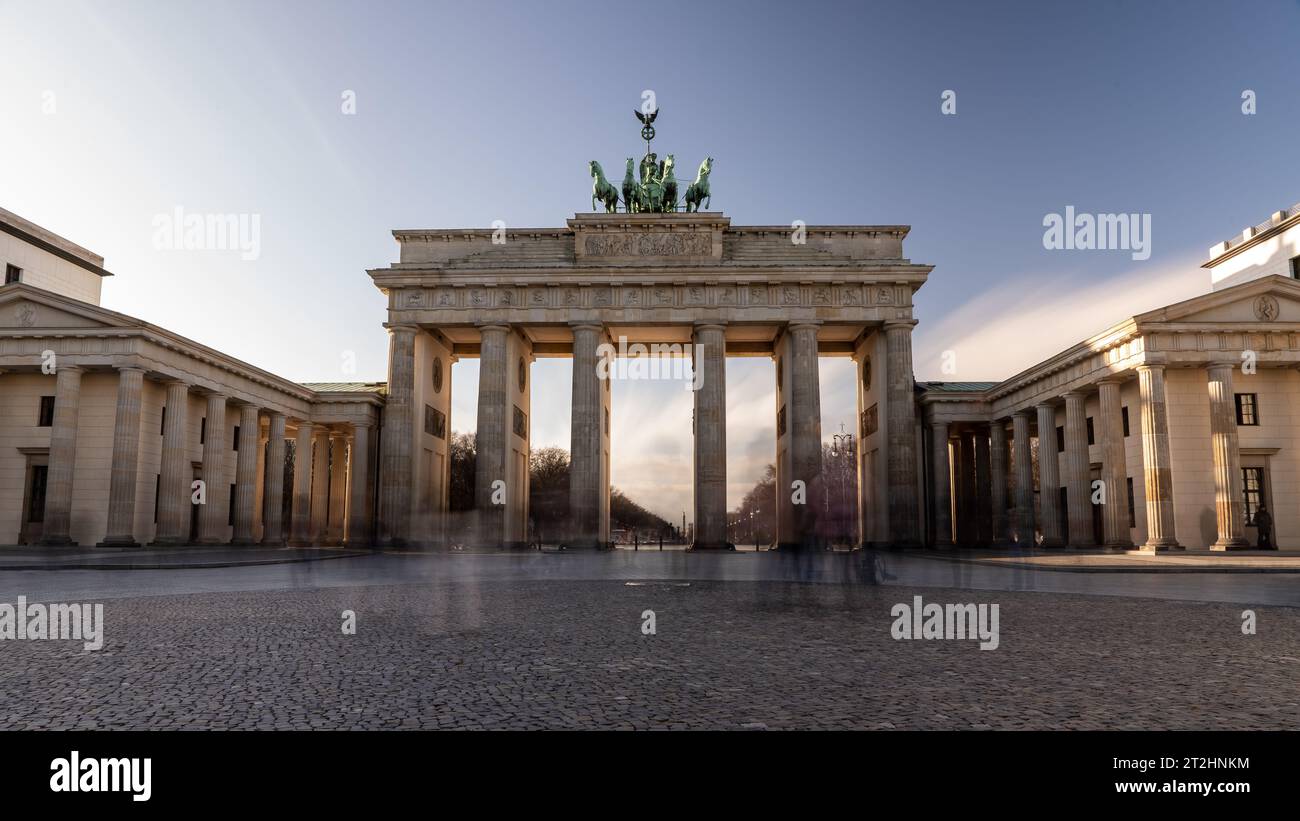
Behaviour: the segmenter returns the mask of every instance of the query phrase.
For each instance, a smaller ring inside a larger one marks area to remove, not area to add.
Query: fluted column
[[[188,406],[189,384],[173,379],[167,383],[163,443],[160,468],[157,527],[154,543],[161,545],[184,544],[188,542],[191,510],[191,485],[193,474],[189,452]]]
[[[602,494],[608,494],[608,487],[601,488],[603,406],[598,351],[604,332],[602,326],[594,324],[573,324],[573,340],[570,476],[570,530],[568,544],[573,547],[593,548],[601,545],[601,510]]]
[[[1218,551],[1246,549],[1250,547],[1245,530],[1245,518],[1233,382],[1233,364],[1214,364],[1207,369],[1210,406],[1211,440],[1214,465],[1217,539],[1210,549]]]
[[[71,508],[76,456],[76,446],[82,375],[81,368],[69,365],[57,366],[56,381],[56,394],[51,433],[47,474],[46,497],[42,535],[42,545],[65,546],[74,544],[71,539]]]
[[[225,467],[227,448],[225,418],[226,395],[210,392],[207,397],[206,425],[203,448],[202,474],[205,485],[205,504],[199,509],[199,544],[217,544],[225,542],[224,533],[229,517],[229,490],[225,474]]]
[[[330,457],[330,433],[326,428],[318,427],[314,431],[312,452],[310,538],[313,545],[320,545],[326,543],[329,511]]]
[[[1013,414],[1012,421],[1015,479],[1014,507],[1011,525],[1012,539],[1019,547],[1031,547],[1035,546],[1032,460],[1030,440],[1030,413],[1025,409]]]
[[[329,450],[330,454],[328,492],[328,520],[324,543],[332,545],[340,545],[343,541],[343,530],[348,490],[347,483],[347,462],[346,458],[347,436],[343,431],[333,431],[329,437]]]
[[[1175,520],[1166,398],[1164,365],[1137,366],[1141,399],[1144,480],[1148,539],[1141,549],[1150,552],[1181,548],[1175,535]]]
[[[414,429],[414,360],[415,338],[418,328],[412,325],[395,325],[390,327],[390,346],[388,396],[385,405],[380,447],[381,468],[379,474],[380,489],[379,538],[381,544],[388,547],[406,547],[410,538]]]
[[[284,414],[272,412],[270,416],[266,465],[266,477],[264,499],[262,544],[269,546],[280,546],[285,540],[283,517],[284,473],[286,454],[286,426],[287,420]]]
[[[1036,406],[1038,424],[1039,490],[1039,525],[1042,535],[1041,546],[1047,548],[1063,547],[1064,542],[1060,527],[1059,494],[1060,487],[1059,466],[1055,421],[1055,407],[1049,403],[1041,403]]]
[[[694,352],[699,360],[693,363],[699,385],[694,397],[694,540],[693,549],[719,549],[727,547],[726,465],[725,326],[720,324],[696,324],[694,330]],[[778,488],[778,493],[791,493],[790,488]]]
[[[1064,396],[1066,412],[1065,428],[1068,543],[1075,547],[1086,547],[1094,544],[1090,481],[1090,464],[1086,417],[1086,395],[1081,391],[1070,391]]]
[[[260,407],[249,403],[241,403],[240,408],[240,420],[236,472],[236,492],[232,544],[248,545],[253,543],[258,473],[258,461],[261,450],[260,443]]]
[[[1127,469],[1122,410],[1121,384],[1118,380],[1110,379],[1099,382],[1099,425],[1103,455],[1103,479],[1105,491],[1103,514],[1105,546],[1111,549],[1129,549],[1133,547],[1130,535],[1129,522],[1130,515],[1127,488]]]
[[[368,480],[369,454],[369,440],[371,433],[371,426],[367,423],[356,423],[354,429],[349,459],[349,480],[351,486],[346,537],[346,544],[350,547],[368,546],[370,542],[370,522],[369,511],[370,497]]]
[[[902,548],[915,547],[920,542],[917,530],[918,507],[917,492],[916,425],[911,333],[915,320],[889,321],[885,326],[887,357],[887,457],[890,539],[891,546]]]
[[[107,529],[100,547],[128,547],[139,546],[134,535],[140,440],[141,415],[144,369],[136,367],[123,367],[118,369],[118,386],[114,425],[114,432]]]
[[[947,422],[937,421],[931,424],[933,490],[933,522],[935,547],[950,547],[953,543],[951,508],[951,478],[948,433],[949,426]]]
[[[478,393],[475,503],[478,526],[477,541],[486,546],[499,546],[504,540],[506,504],[501,503],[494,483],[501,482],[508,488],[511,483],[507,477],[506,453],[509,419],[509,395],[508,336],[511,330],[505,325],[481,326],[479,389]]]
[[[805,546],[818,541],[818,519],[824,508],[824,499],[818,347],[819,322],[792,323],[786,331],[790,334],[791,394],[788,408],[790,431],[791,462],[793,478],[803,480],[808,491],[807,504],[795,507],[798,542]]]
[[[990,499],[993,545],[1005,545],[1010,539],[1007,511],[1007,472],[1008,462],[1006,429],[1002,420],[994,419],[990,427]]]
[[[292,496],[290,544],[294,546],[307,546],[311,544],[311,515],[312,449],[313,423],[303,420],[299,420],[295,442],[294,479]]]

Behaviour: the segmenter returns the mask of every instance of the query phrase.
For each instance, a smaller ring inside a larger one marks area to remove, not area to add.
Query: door
[[[48,474],[47,457],[31,457],[26,473],[24,514],[19,539],[20,544],[38,544],[42,536]]]

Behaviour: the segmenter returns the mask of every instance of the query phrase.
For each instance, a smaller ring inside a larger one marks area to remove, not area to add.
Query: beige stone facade
[[[724,214],[578,214],[560,229],[398,230],[399,261],[368,273],[388,300],[389,363],[387,383],[296,384],[139,320],[97,307],[103,259],[4,211],[6,254],[25,263],[22,277],[0,289],[0,544],[247,544],[522,547],[530,542],[528,499],[533,361],[540,357],[573,357],[570,547],[610,545],[611,400],[605,366],[611,351],[676,345],[698,372],[693,419],[695,548],[726,548],[726,356],[771,357],[776,377],[773,454],[778,480],[777,545],[790,548],[810,543],[822,487],[818,356],[850,356],[855,362],[860,546],[1025,546],[1165,550],[1186,548],[1241,549],[1259,543],[1252,519],[1262,503],[1272,512],[1274,545],[1300,550],[1300,513],[1291,504],[1300,478],[1300,306],[1300,281],[1279,275],[1254,275],[1198,298],[1134,317],[999,383],[915,383],[912,364],[913,298],[932,270],[903,256],[907,226],[733,226]],[[480,359],[474,515],[454,517],[449,508],[452,364],[462,358]],[[1293,215],[1280,211],[1268,228],[1219,253],[1207,266],[1226,264],[1264,242],[1285,256]]]

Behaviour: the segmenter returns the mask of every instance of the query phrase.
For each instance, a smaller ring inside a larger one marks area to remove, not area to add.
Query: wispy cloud
[[[918,380],[968,381],[1005,379],[1079,342],[1132,315],[1208,292],[1210,278],[1199,266],[1199,259],[1189,256],[1159,268],[1139,265],[1123,273],[1097,282],[1084,282],[1072,273],[1055,274],[1049,280],[1032,274],[1013,278],[988,289],[983,295],[937,318],[921,315],[917,328],[914,371]],[[954,353],[955,373],[943,373],[945,352]]]

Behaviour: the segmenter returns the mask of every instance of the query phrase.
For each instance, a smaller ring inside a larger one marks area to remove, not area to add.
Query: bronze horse
[[[711,202],[711,197],[709,185],[709,177],[712,168],[713,158],[708,156],[700,165],[696,180],[688,186],[684,199],[684,203],[688,212],[693,211],[698,212],[702,203],[706,209]]]
[[[592,210],[596,211],[596,204],[598,200],[603,204],[607,213],[613,213],[617,211],[618,193],[614,186],[608,182],[599,163],[593,160],[589,162],[589,172],[593,179]]]

